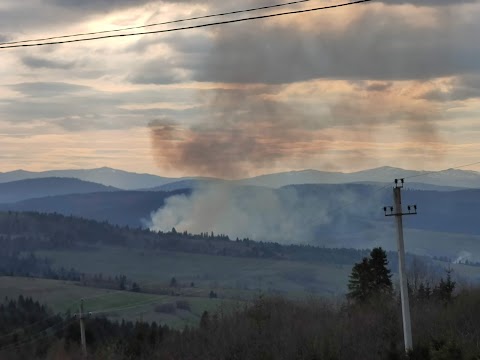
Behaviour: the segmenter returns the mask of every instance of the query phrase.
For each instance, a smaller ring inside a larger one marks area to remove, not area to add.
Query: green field
[[[75,268],[79,271],[87,273],[101,273],[112,276],[123,274],[144,287],[152,283],[159,287],[167,287],[170,280],[173,276],[182,284],[188,285],[193,282],[196,288],[207,290],[212,289],[218,291],[219,296],[231,298],[237,294],[265,292],[277,292],[294,295],[298,294],[313,293],[325,295],[338,295],[345,292],[351,266],[347,266],[267,259],[219,256],[161,251],[147,252],[142,250],[108,247],[101,247],[97,250],[88,252],[68,251],[46,251],[36,252],[39,256],[51,258],[54,262],[55,267]]]
[[[198,297],[188,297],[157,295],[110,290],[80,286],[72,282],[44,279],[13,277],[0,277],[0,293],[2,300],[6,297],[12,299],[17,298],[20,294],[46,304],[56,313],[65,313],[68,309],[72,314],[78,312],[80,299],[84,298],[84,307],[86,312],[91,312],[93,316],[104,315],[113,320],[139,320],[154,321],[174,327],[182,327],[186,325],[196,326],[204,310],[212,312],[222,307],[230,309],[235,306],[241,306],[241,303],[223,299],[214,299]],[[173,314],[160,313],[155,311],[155,306],[167,303],[174,303],[179,300],[187,301],[190,305],[190,311],[177,309]]]

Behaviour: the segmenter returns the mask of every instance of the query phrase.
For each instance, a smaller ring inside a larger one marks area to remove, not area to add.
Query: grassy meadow
[[[172,277],[176,278],[179,283],[187,288],[193,282],[196,287],[187,290],[193,295],[212,290],[217,291],[219,296],[230,298],[240,296],[245,293],[276,292],[291,295],[309,293],[328,295],[339,295],[345,291],[351,266],[347,266],[271,259],[234,257],[163,251],[145,252],[147,251],[112,247],[100,247],[96,250],[80,253],[76,251],[43,251],[35,253],[39,256],[51,258],[56,267],[74,268],[85,273],[101,273],[113,276],[122,274],[139,283],[141,287],[167,287]]]
[[[213,312],[220,308],[230,309],[235,306],[242,306],[241,302],[224,299],[211,299],[207,297],[177,296],[160,295],[112,290],[80,286],[72,282],[46,279],[14,277],[2,277],[0,279],[0,293],[4,299],[16,299],[20,294],[46,304],[56,313],[64,313],[68,311],[73,314],[78,312],[80,299],[84,298],[84,306],[85,312],[91,312],[93,316],[104,315],[113,320],[143,320],[154,321],[177,328],[181,328],[187,325],[197,326],[203,311]],[[185,301],[191,306],[189,310],[178,309],[172,313],[163,313],[155,311],[155,307],[162,304],[172,304],[178,301]]]

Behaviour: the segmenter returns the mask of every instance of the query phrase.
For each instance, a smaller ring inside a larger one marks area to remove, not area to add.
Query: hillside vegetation
[[[341,360],[364,359],[374,360],[407,359],[403,348],[401,314],[398,299],[377,301],[360,304],[336,304],[316,299],[293,301],[273,296],[273,298],[258,298],[253,304],[241,306],[232,311],[204,312],[195,328],[189,327],[182,330],[175,330],[163,325],[145,323],[113,322],[101,317],[90,317],[86,321],[87,346],[90,359],[202,359],[206,360],[223,359],[271,359],[280,360],[303,359]],[[480,296],[478,289],[463,290],[448,302],[433,299],[412,302],[412,325],[414,340],[414,350],[407,358],[413,360],[473,360],[479,358],[480,314],[478,307]],[[26,298],[0,305],[0,319],[4,319],[8,313],[9,322],[2,321],[0,357],[11,360],[24,359],[78,359],[80,354],[78,321],[73,317],[52,317],[43,325],[12,337],[12,330],[30,323],[26,318],[43,319],[52,314],[46,308]],[[40,342],[38,331],[52,325],[55,331],[40,334]]]

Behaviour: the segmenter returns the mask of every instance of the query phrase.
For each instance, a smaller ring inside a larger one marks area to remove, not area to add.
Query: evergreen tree
[[[388,269],[388,262],[386,252],[380,247],[374,248],[371,252],[369,262],[373,275],[372,282],[373,280],[373,286],[374,291],[384,293],[391,293],[392,290],[391,273],[390,269]]]
[[[371,287],[372,281],[371,276],[372,274],[369,263],[367,258],[363,258],[362,263],[356,263],[353,268],[350,277],[348,287],[349,291],[347,295],[348,299],[356,300],[362,302],[366,300],[370,296],[371,292]]]
[[[362,262],[355,264],[351,273],[348,286],[349,291],[347,295],[348,298],[359,302],[363,302],[369,299],[374,295],[388,295],[392,293],[391,271],[387,268],[388,264],[386,253],[381,247],[372,249],[369,258],[363,258]]]
[[[451,274],[452,270],[448,268],[447,273],[447,277],[445,281],[442,277],[439,283],[433,290],[433,296],[442,301],[448,302],[452,300],[453,294],[456,284],[451,278]]]

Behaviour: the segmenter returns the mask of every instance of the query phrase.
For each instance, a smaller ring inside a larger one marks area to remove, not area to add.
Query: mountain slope
[[[45,198],[32,199],[10,204],[4,204],[0,205],[0,210],[32,211],[46,213],[57,213],[67,215],[71,215],[99,221],[107,221],[112,224],[125,225],[133,227],[139,227],[144,225],[144,221],[149,219],[151,213],[164,205],[165,199],[171,196],[185,194],[189,194],[191,190],[182,190],[173,192],[124,191],[104,192],[84,194],[79,195],[75,194],[56,196]]]
[[[248,185],[261,186],[275,188],[279,188],[288,185],[311,184],[331,184],[349,182],[345,179],[347,174],[338,172],[327,172],[315,170],[304,170],[300,171],[296,171],[268,174],[246,179],[240,180],[236,182],[241,185]]]
[[[210,178],[193,177],[175,178],[164,177],[148,174],[141,174],[108,168],[76,170],[59,170],[40,172],[31,172],[20,170],[4,173],[0,173],[0,183],[26,179],[52,177],[61,177],[76,178],[122,189],[132,190],[167,191],[188,187],[194,188],[203,183],[216,183],[220,182],[235,185],[248,185],[277,188],[289,185],[314,184],[376,183],[393,183],[394,178],[406,178],[410,188],[416,189],[449,191],[461,188],[480,188],[480,172],[452,169],[433,173],[425,171],[406,170],[398,168],[385,166],[378,168],[349,173],[320,171],[316,170],[306,170],[277,173],[236,180],[226,180]]]
[[[52,178],[30,179],[4,183],[0,183],[0,203],[11,203],[33,198],[39,198],[51,196],[70,194],[80,194],[100,192],[119,191],[115,188],[91,182],[84,181],[72,178]]]
[[[56,170],[41,172],[32,172],[20,170],[4,173],[0,173],[0,183],[29,179],[55,177],[74,178],[114,187],[127,190],[157,187],[178,179],[169,178],[148,174],[141,174],[135,173],[103,167],[104,168],[91,169],[69,170]]]
[[[334,184],[357,183],[393,183],[395,178],[406,178],[410,188],[431,189],[424,185],[430,185],[443,187],[464,188],[480,188],[480,173],[473,171],[459,170],[451,169],[433,173],[425,171],[406,170],[392,167],[381,167],[351,173],[329,172],[314,170],[295,171],[263,175],[251,178],[238,180],[236,183],[242,185],[253,185],[277,188],[289,185],[314,184]]]

